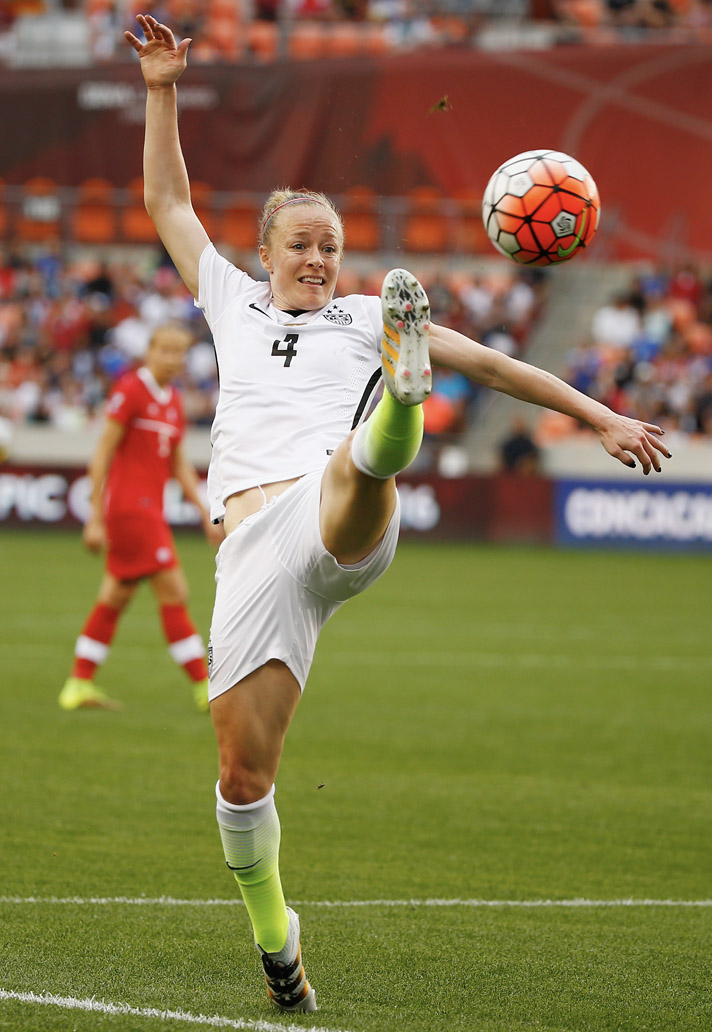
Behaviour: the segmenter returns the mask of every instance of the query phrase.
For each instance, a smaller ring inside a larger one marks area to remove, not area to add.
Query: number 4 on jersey
[[[297,343],[299,335],[295,333],[288,333],[285,337],[283,342],[279,340],[274,340],[271,353],[272,356],[285,357],[284,366],[289,367],[293,358],[297,353],[294,345]],[[281,343],[287,344],[286,348],[280,348]]]

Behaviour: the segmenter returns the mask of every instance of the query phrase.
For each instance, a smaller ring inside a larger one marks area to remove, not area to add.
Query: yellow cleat
[[[193,684],[193,695],[196,708],[201,712],[208,712],[210,707],[208,693],[209,681],[207,677],[203,680]]]
[[[120,702],[109,699],[103,690],[97,687],[91,680],[74,677],[69,677],[65,683],[59,695],[58,702],[62,709],[69,711],[81,708],[95,708],[110,710],[118,710],[122,708]]]

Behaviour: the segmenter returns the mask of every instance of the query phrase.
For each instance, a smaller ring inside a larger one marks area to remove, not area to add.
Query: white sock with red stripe
[[[71,676],[92,681],[96,668],[104,663],[108,655],[111,642],[113,638],[121,611],[104,604],[97,603],[92,610],[75,645],[74,661]]]
[[[195,627],[184,605],[177,605],[161,605],[160,612],[163,628],[169,644],[169,651],[175,662],[182,666],[192,682],[200,682],[209,677],[205,657],[206,650],[202,639]]]

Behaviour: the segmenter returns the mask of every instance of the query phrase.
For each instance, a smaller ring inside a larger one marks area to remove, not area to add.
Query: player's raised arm
[[[129,31],[123,34],[139,55],[141,69],[147,88],[146,119],[144,153],[144,197],[147,210],[154,222],[158,233],[188,289],[197,297],[199,258],[210,238],[192,209],[189,180],[179,140],[177,112],[177,80],[186,68],[190,39],[184,39],[178,46],[170,29],[149,15],[138,15],[137,19],[145,36],[145,44]]]
[[[672,457],[660,436],[663,432],[660,427],[617,414],[604,405],[580,392],[549,372],[516,360],[475,342],[461,334],[448,328],[431,325],[430,352],[434,361],[463,374],[472,380],[516,398],[564,413],[586,423],[596,430],[606,451],[625,465],[636,467],[635,457],[640,461],[644,474],[661,470],[660,456]]]

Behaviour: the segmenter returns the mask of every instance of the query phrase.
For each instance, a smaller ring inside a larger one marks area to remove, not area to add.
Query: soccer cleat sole
[[[430,306],[425,291],[415,276],[403,269],[390,270],[384,280],[381,293],[384,330],[382,345],[382,365],[384,382],[389,391],[402,405],[413,406],[421,403],[432,393],[432,372],[429,355]]]

